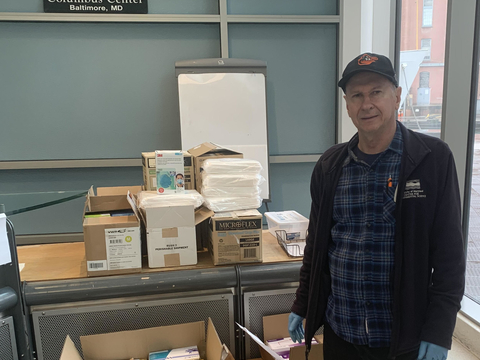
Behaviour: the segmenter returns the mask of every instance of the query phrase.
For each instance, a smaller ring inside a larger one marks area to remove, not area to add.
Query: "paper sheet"
[[[236,323],[238,327],[239,327],[244,331],[260,346],[271,355],[274,359],[279,360],[284,360],[281,356],[274,352],[270,347],[266,345],[255,335],[249,331],[249,330],[237,323]]]
[[[11,258],[10,247],[8,240],[6,228],[6,218],[5,214],[0,214],[0,265],[2,265],[7,264],[11,262]]]

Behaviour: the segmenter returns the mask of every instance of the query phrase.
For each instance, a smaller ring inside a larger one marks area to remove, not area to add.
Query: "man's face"
[[[380,136],[388,132],[395,123],[396,115],[400,102],[401,88],[396,88],[388,79],[381,75],[370,72],[362,72],[353,76],[347,83],[345,95],[346,105],[349,116],[358,130],[360,135],[373,135]]]

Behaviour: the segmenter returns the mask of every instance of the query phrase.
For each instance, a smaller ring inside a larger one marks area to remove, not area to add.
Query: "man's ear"
[[[346,95],[343,95],[343,97],[345,101],[347,112],[350,117],[349,111],[349,107]]]
[[[396,110],[398,110],[400,105],[402,89],[400,86],[395,89],[396,101]]]

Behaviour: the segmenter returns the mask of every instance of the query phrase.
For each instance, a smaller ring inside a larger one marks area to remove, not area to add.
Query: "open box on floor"
[[[205,336],[205,325],[204,321],[159,327],[86,336],[80,336],[81,348],[84,360],[128,360],[132,358],[148,359],[148,355],[152,352],[196,345],[203,360],[234,360],[233,356],[225,345],[221,343],[213,323],[209,317],[207,328],[207,332]],[[82,360],[81,355],[68,335],[59,360]]]
[[[254,341],[258,343],[261,356],[263,360],[281,360],[285,359],[281,355],[277,354],[269,348],[266,344],[268,340],[287,338],[290,336],[288,330],[288,321],[289,313],[282,314],[267,316],[263,317],[263,324],[264,342],[263,342],[253,334],[248,334]],[[315,335],[314,338],[317,342],[317,344],[312,344],[308,359],[323,360],[323,335]],[[291,360],[305,360],[305,345],[298,345],[290,348],[288,359]]]

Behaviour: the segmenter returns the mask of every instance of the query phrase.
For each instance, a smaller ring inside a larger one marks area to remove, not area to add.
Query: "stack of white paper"
[[[262,203],[259,185],[263,179],[259,174],[262,169],[262,167],[258,161],[254,160],[230,158],[223,158],[221,159],[211,159],[205,160],[202,166],[202,187],[201,192],[205,199],[205,205],[211,210],[215,212],[235,211],[239,210],[256,209],[260,207]]]

